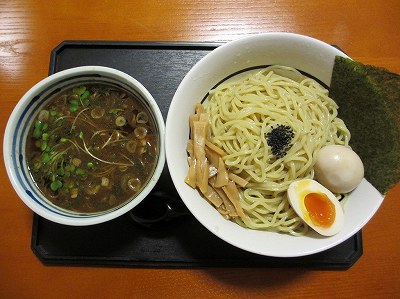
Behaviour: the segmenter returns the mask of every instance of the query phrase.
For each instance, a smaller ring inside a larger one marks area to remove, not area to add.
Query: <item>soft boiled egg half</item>
[[[288,198],[291,205],[297,214],[313,229],[320,234],[326,236],[330,236],[334,235],[340,231],[344,224],[344,215],[342,206],[334,194],[315,180],[309,179],[303,179],[291,183],[288,189]]]

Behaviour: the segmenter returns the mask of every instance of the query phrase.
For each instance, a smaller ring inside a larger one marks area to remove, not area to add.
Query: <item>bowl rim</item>
[[[14,189],[19,197],[32,211],[40,216],[56,223],[74,226],[84,226],[102,223],[118,217],[128,212],[141,202],[151,191],[159,179],[163,170],[166,161],[165,150],[165,123],[161,112],[158,105],[153,97],[143,84],[131,76],[119,70],[110,67],[90,65],[71,68],[55,73],[41,80],[31,87],[20,99],[12,111],[7,122],[3,139],[3,157],[7,174]],[[93,74],[107,75],[112,77],[118,81],[122,81],[140,93],[145,100],[147,101],[152,112],[159,132],[159,154],[157,163],[154,170],[153,175],[143,190],[131,201],[114,210],[97,215],[89,215],[86,217],[67,217],[49,210],[32,201],[24,188],[19,184],[17,176],[18,171],[14,167],[11,161],[14,154],[11,142],[15,133],[16,124],[22,111],[40,91],[50,85],[76,75],[89,75]]]
[[[331,242],[322,242],[323,244],[314,248],[307,248],[303,250],[292,249],[280,251],[272,245],[272,249],[253,245],[251,238],[247,238],[245,242],[237,239],[222,221],[215,221],[214,217],[209,218],[201,215],[197,208],[204,208],[203,204],[194,203],[192,198],[201,196],[199,194],[195,195],[183,181],[182,175],[175,172],[171,172],[171,177],[177,191],[183,201],[194,217],[206,228],[212,233],[221,239],[234,246],[247,251],[258,254],[277,257],[293,257],[309,255],[323,251],[333,247],[341,243],[355,234],[369,221],[378,209],[384,198],[365,178],[355,192],[361,193],[365,188],[371,191],[374,198],[373,204],[366,218],[360,219],[358,226],[353,228],[344,235],[339,235]],[[275,40],[280,39],[306,43],[325,50],[331,56],[335,54],[341,56],[350,58],[339,49],[322,41],[309,36],[294,33],[278,32],[271,32],[245,36],[222,45],[206,55],[192,67],[183,79],[177,89],[170,105],[166,122],[166,151],[167,163],[170,169],[177,169],[178,158],[174,159],[178,154],[173,142],[174,129],[178,128],[177,113],[172,112],[181,109],[178,99],[182,98],[187,86],[202,77],[204,70],[203,68],[205,64],[212,63],[216,56],[220,56],[226,51],[235,51],[236,47],[241,49],[246,48],[244,45],[250,41],[266,39],[267,40]],[[236,225],[235,232],[238,230],[247,230],[247,234],[254,236],[258,236],[264,232],[255,230],[245,229],[232,222],[232,225]],[[324,83],[330,86],[330,77]],[[284,234],[283,243],[288,240]],[[216,212],[210,210],[207,211],[216,214]],[[179,159],[180,164],[184,162]],[[203,98],[198,98],[198,102]],[[183,122],[178,122],[181,126]],[[267,234],[271,234],[271,232],[265,232]],[[211,84],[208,89],[212,88]],[[191,199],[187,194],[191,195]],[[268,242],[268,238],[264,241]],[[288,236],[292,238],[297,237]],[[196,75],[197,72],[201,73]],[[178,150],[182,153],[181,149]]]

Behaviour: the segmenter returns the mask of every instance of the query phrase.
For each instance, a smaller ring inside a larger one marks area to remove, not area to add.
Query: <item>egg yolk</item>
[[[311,220],[315,225],[325,227],[330,227],[333,223],[335,219],[335,214],[336,214],[334,205],[325,194],[317,193],[310,193],[305,196],[304,200],[304,204],[309,214]]]

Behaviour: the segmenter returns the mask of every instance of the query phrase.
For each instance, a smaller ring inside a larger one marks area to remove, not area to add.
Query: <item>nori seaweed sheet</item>
[[[335,60],[329,94],[339,106],[339,117],[343,119],[351,133],[350,146],[358,153],[364,164],[365,172],[365,178],[380,192],[384,194],[400,180],[400,75],[391,72],[383,68],[363,64],[344,57],[337,56]]]

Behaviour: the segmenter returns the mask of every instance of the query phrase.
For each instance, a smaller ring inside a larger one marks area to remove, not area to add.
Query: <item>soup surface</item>
[[[124,204],[142,190],[154,171],[158,155],[158,138],[154,121],[146,107],[133,95],[126,91],[110,85],[100,84],[89,84],[70,88],[53,96],[37,115],[30,129],[26,147],[28,167],[35,182],[44,195],[55,205],[68,210],[84,213],[93,213],[103,211]]]

